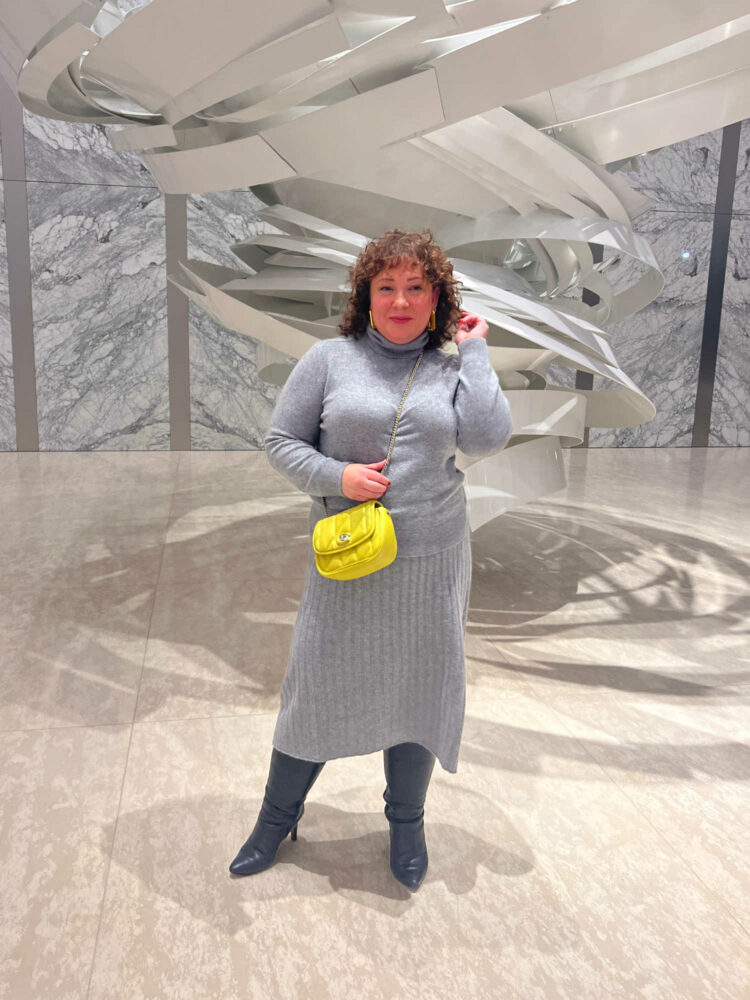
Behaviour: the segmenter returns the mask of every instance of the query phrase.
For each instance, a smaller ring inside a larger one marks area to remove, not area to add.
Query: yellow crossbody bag
[[[379,500],[368,500],[343,511],[319,520],[313,530],[312,542],[317,569],[325,577],[338,580],[351,580],[367,575],[387,566],[395,560],[397,553],[396,536],[390,512]],[[401,399],[392,434],[386,462],[380,474],[385,474],[389,464],[399,420],[405,399],[423,355],[423,350],[416,361]],[[323,496],[323,504],[327,511],[327,504]]]

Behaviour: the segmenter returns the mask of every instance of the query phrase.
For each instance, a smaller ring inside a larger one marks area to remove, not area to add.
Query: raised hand
[[[467,339],[477,337],[487,338],[489,327],[486,321],[477,315],[462,311],[457,332],[454,338],[456,345]]]

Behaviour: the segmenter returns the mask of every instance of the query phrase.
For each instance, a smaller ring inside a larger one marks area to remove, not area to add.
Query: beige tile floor
[[[280,688],[307,561],[307,501],[270,469],[262,453],[0,454],[1,554],[0,773],[3,873],[0,912],[0,998],[11,1000],[233,1000],[243,998],[590,1000],[748,1000],[750,996],[750,522],[747,516],[750,457],[748,449],[578,449],[566,452],[567,488],[502,516],[473,534],[473,588],[467,640],[467,710],[458,774],[435,770],[425,811],[430,871],[413,896],[390,876],[380,753],[328,762],[309,797],[297,843],[283,842],[276,865],[258,876],[233,881],[226,867],[255,821],[263,791]]]

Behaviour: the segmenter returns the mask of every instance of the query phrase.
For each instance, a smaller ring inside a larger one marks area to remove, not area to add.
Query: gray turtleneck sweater
[[[345,497],[341,485],[343,471],[349,463],[369,464],[386,458],[400,399],[415,361],[430,336],[426,331],[406,344],[395,344],[370,327],[359,340],[341,336],[316,342],[295,365],[278,398],[264,442],[271,466],[313,499],[310,515],[310,532],[319,519],[362,502]],[[486,456],[502,449],[512,434],[511,411],[490,363],[485,338],[469,338],[458,344],[458,358],[439,349],[426,350],[408,392],[400,418],[390,462],[384,473],[392,483],[379,499],[392,515],[399,555],[429,555],[459,543],[468,529],[464,475],[454,464],[457,449],[471,456]]]

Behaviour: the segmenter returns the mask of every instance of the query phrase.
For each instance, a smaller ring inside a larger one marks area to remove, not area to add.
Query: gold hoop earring
[[[369,314],[369,318],[371,329],[376,330],[371,310],[368,310]]]
[[[427,329],[429,331],[434,331],[436,328],[436,314],[434,310],[431,313],[430,318],[428,322]]]

